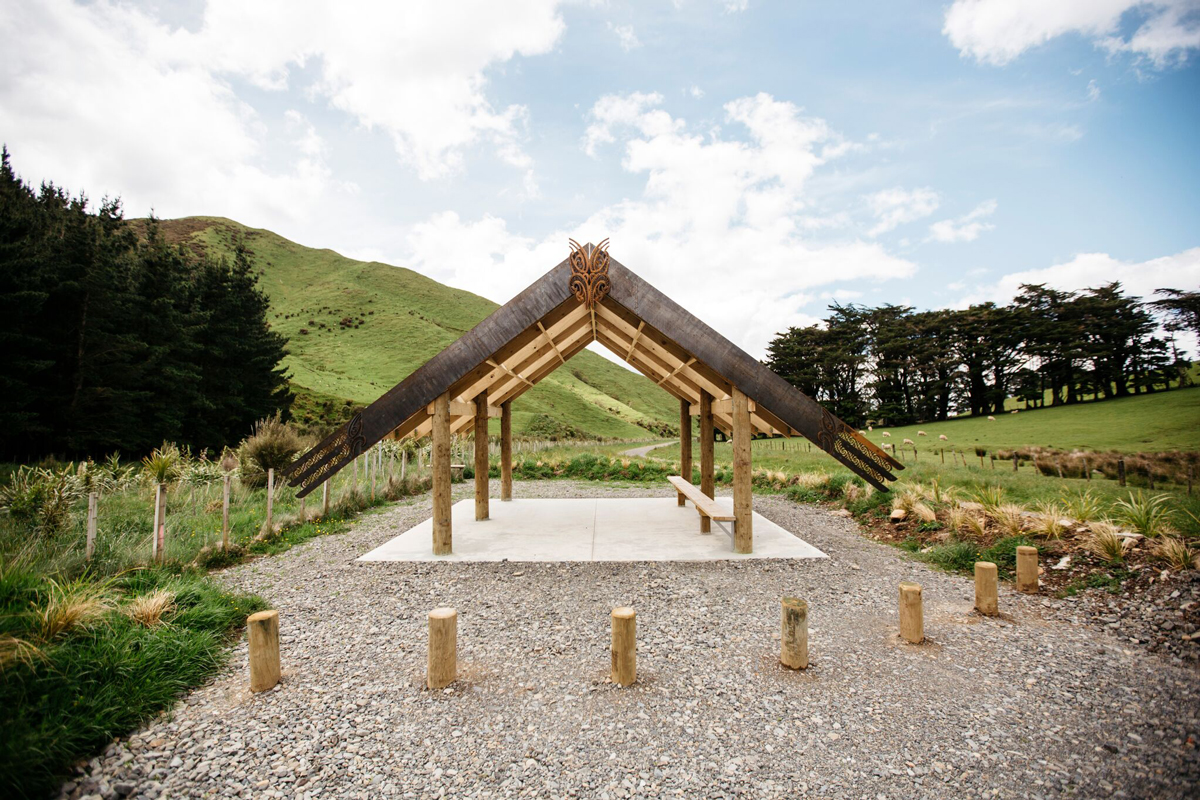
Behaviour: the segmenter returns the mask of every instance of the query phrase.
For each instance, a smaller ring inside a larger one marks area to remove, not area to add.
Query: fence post
[[[944,454],[944,448],[940,448],[941,463],[944,465],[945,461]]]
[[[94,555],[97,521],[98,494],[95,492],[89,493],[87,519],[86,546],[86,558],[89,562]]]
[[[1118,483],[1122,487],[1126,486],[1125,464],[1123,458],[1119,458],[1117,461]]]
[[[274,483],[274,469],[268,469],[267,482],[267,496],[266,519],[265,527],[268,536],[271,535],[273,528],[273,505]]]
[[[407,458],[407,450],[402,450],[401,463],[400,477],[401,481],[404,481],[406,476]]]
[[[322,483],[322,521],[328,516],[329,508],[329,481],[328,479]]]
[[[1019,464],[1018,458],[1018,454],[1014,451],[1012,458],[1013,464],[1013,471],[1017,473]]]
[[[227,473],[223,478],[223,496],[222,519],[222,547],[223,551],[228,551],[229,543],[229,524],[230,502],[231,476]]]

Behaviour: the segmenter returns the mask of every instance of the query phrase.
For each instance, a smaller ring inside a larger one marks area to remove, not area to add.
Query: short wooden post
[[[223,551],[228,551],[229,545],[230,522],[229,524],[230,506],[231,476],[227,473],[223,478],[222,524],[222,547]]]
[[[734,501],[735,528],[734,533],[734,552],[748,555],[753,550],[752,493],[751,430],[748,397],[735,386],[732,390]]]
[[[1117,465],[1118,481],[1120,486],[1126,486],[1126,479],[1125,464],[1123,459],[1117,459]]]
[[[806,601],[793,597],[783,597],[781,603],[781,633],[780,660],[783,665],[792,669],[806,669],[808,665],[808,648],[807,605]]]
[[[159,484],[156,493],[156,512],[155,516],[156,526],[154,538],[155,542],[154,549],[156,560],[160,563],[165,562],[165,524],[167,493],[165,484]]]
[[[432,689],[442,689],[455,681],[457,676],[456,638],[457,634],[457,612],[454,608],[440,607],[428,612],[428,623],[427,688]]]
[[[272,689],[279,681],[281,672],[280,667],[279,628],[278,610],[268,610],[252,614],[247,621],[249,646],[250,685],[251,692],[262,692]]]
[[[922,589],[920,585],[912,582],[903,582],[899,584],[900,596],[900,605],[899,609],[900,625],[900,633],[903,639],[914,644],[922,642],[924,638],[923,627]]]
[[[85,554],[86,560],[90,561],[94,556],[97,522],[98,494],[95,492],[91,492],[88,497],[87,526],[86,531]]]
[[[400,478],[402,482],[406,479],[407,458],[407,449],[401,451],[401,463]]]
[[[1092,477],[1090,468],[1088,460],[1084,457],[1082,460],[1084,475],[1087,481],[1091,481]]]
[[[944,454],[944,448],[940,448],[941,463],[944,465],[945,461]]]
[[[489,463],[487,442],[488,438],[488,393],[485,389],[475,397],[474,434],[474,467],[475,513],[476,520],[486,520],[490,518],[489,495]]]
[[[368,471],[370,472],[371,490],[371,500],[375,501],[376,497],[377,483],[379,468],[379,458],[380,452],[377,446],[369,450],[368,459]]]
[[[974,568],[975,586],[975,609],[981,614],[993,616],[998,613],[997,565],[993,562],[975,562]]]
[[[500,450],[501,472],[501,502],[507,502],[512,500],[512,444],[511,421],[511,401],[505,401],[501,406],[501,435]]]
[[[328,479],[322,483],[322,517],[323,521],[328,515],[329,511],[329,481]]]
[[[714,443],[714,423],[712,409],[713,396],[701,388],[699,409],[700,413],[699,440],[701,468],[700,488],[703,493],[710,498],[714,497],[715,488]],[[711,519],[706,516],[700,516],[700,532],[705,533],[711,532]]]
[[[680,432],[681,476],[685,481],[692,482],[692,446],[690,401],[686,398],[680,398]],[[677,492],[677,506],[685,506],[687,497],[681,492]]]
[[[273,511],[274,489],[274,469],[268,469],[267,482],[267,493],[266,514],[265,529],[268,536],[272,534],[273,530]]]
[[[1013,468],[1014,472],[1018,471],[1019,460],[1018,459],[1018,455],[1015,451],[1012,456]]]
[[[444,393],[435,400],[432,422],[432,439],[433,529],[433,552],[436,556],[452,553],[450,442],[449,417],[449,393]]]
[[[1017,582],[1017,590],[1024,593],[1037,593],[1039,588],[1038,567],[1038,552],[1035,546],[1018,546],[1016,550]]]
[[[627,607],[618,607],[611,612],[612,639],[611,650],[611,681],[621,687],[630,685],[636,681],[636,615],[634,609]]]

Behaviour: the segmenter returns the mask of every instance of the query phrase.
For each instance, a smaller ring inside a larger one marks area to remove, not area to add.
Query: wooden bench
[[[463,479],[463,473],[465,468],[465,464],[454,464],[452,463],[450,467],[452,475],[451,474],[452,481],[461,480]]]
[[[733,539],[736,522],[733,512],[727,510],[706,495],[698,488],[680,476],[669,476],[668,481],[675,487],[677,491],[691,501],[700,515],[715,521],[722,530]],[[729,523],[729,528],[725,527],[724,523]]]

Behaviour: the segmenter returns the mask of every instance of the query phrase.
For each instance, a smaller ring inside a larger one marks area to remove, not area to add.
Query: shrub
[[[1018,536],[1023,532],[1025,523],[1024,510],[1021,506],[1014,504],[1004,504],[989,510],[988,515],[1004,534],[1011,536]]]
[[[1170,537],[1164,536],[1156,543],[1155,554],[1176,570],[1183,571],[1195,567],[1200,560],[1200,553],[1187,541],[1180,537]]]
[[[975,500],[981,504],[986,511],[990,512],[1000,507],[1003,503],[1003,488],[997,485],[995,486],[985,485],[977,488],[972,494]]]
[[[143,459],[142,473],[153,483],[158,484],[171,484],[180,477],[182,470],[182,455],[176,444],[164,442],[160,447],[155,449],[149,456]]]
[[[53,536],[65,529],[70,521],[70,508],[82,495],[74,475],[69,469],[54,471],[46,469],[21,466],[12,476],[8,484],[0,488],[0,509],[8,513],[10,517],[29,526],[40,536]]]
[[[1100,499],[1089,489],[1083,489],[1073,493],[1063,491],[1060,501],[1072,518],[1084,522],[1101,519],[1103,513],[1103,505]]]
[[[1035,506],[1039,516],[1035,521],[1033,527],[1034,531],[1046,538],[1059,540],[1065,531],[1065,526],[1061,523],[1066,512],[1054,503],[1042,502]]]
[[[1107,563],[1118,563],[1122,561],[1125,553],[1124,538],[1118,535],[1116,527],[1109,523],[1095,523],[1092,527],[1092,535],[1083,548]]]
[[[1167,504],[1170,498],[1166,495],[1148,496],[1139,491],[1135,493],[1131,492],[1128,500],[1118,500],[1113,509],[1117,519],[1147,537],[1155,537],[1168,531],[1171,514]]]
[[[239,446],[238,454],[242,484],[252,487],[261,487],[266,485],[267,470],[271,469],[280,470],[290,465],[294,458],[303,448],[303,443],[299,434],[290,426],[282,422],[278,412],[274,417],[266,418],[256,423],[254,433]]]

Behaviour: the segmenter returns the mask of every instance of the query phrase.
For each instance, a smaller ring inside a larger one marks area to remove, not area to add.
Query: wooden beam
[[[633,336],[625,356],[625,360],[629,360],[632,356],[634,350],[641,335],[643,329],[645,325],[645,321],[639,321],[638,326]]]
[[[449,402],[448,411],[451,417],[475,417],[479,410],[477,404],[473,402],[454,400]],[[486,406],[486,416],[492,418],[499,418],[501,415],[501,409],[496,406]],[[426,410],[431,417],[435,412],[436,400],[435,403],[430,403]],[[486,389],[482,394],[486,396]]]
[[[733,403],[732,398],[727,397],[721,399],[712,401],[713,413],[733,414]],[[698,404],[690,406],[690,415],[697,416],[700,414],[700,408]],[[749,410],[753,413],[757,410],[757,404],[753,401],[748,401]],[[768,429],[772,426],[764,422],[763,426],[764,430]]]
[[[449,393],[442,393],[435,402],[435,413],[432,419],[432,433],[433,437],[432,456],[433,511],[433,554],[438,555],[446,555],[452,553],[450,442],[449,420]]]
[[[488,396],[486,390],[475,397],[476,413],[474,419],[474,456],[475,519],[480,521],[489,519],[489,486],[488,421],[487,406]]]
[[[542,335],[551,348],[555,351],[559,358],[561,363],[565,364],[565,360],[555,343],[554,340],[539,321],[537,325]]]
[[[506,401],[500,405],[502,410],[501,423],[501,502],[512,501],[512,448],[511,425],[511,401]]]
[[[714,498],[715,494],[714,465],[714,425],[712,411],[712,395],[706,392],[702,392],[700,398],[700,421],[699,436],[701,468],[701,491],[710,498]],[[701,533],[711,533],[711,520],[707,517],[701,516]]]
[[[734,532],[734,552],[745,554],[751,553],[753,549],[752,508],[752,478],[750,417],[747,396],[735,386],[733,390],[733,480],[735,527]]]

